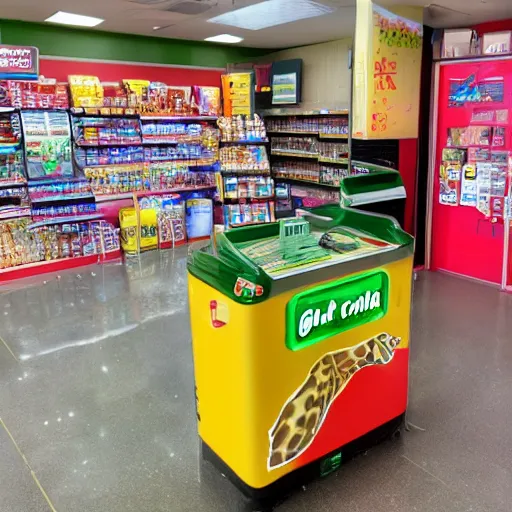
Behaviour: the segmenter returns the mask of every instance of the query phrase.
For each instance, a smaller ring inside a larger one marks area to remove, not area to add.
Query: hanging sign
[[[39,53],[38,48],[34,47],[18,46],[4,45],[0,45],[0,78],[7,79],[13,79],[20,78],[25,79],[30,78],[37,79],[39,71]]]
[[[374,4],[369,0],[357,0],[353,102],[353,137],[363,139],[394,139],[417,138],[418,130],[423,29],[421,24],[394,14]]]

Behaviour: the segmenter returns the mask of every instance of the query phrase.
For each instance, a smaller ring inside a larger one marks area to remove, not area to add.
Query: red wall
[[[485,33],[512,30],[512,18],[507,20],[494,21],[481,24],[474,27],[477,32],[479,36]]]
[[[101,62],[90,62],[71,60],[50,60],[43,57],[40,62],[40,74],[48,78],[55,78],[61,82],[68,82],[68,75],[74,74],[98,76],[101,81],[110,82],[118,82],[123,79],[139,79],[162,82],[168,85],[183,86],[201,85],[206,86],[221,86],[220,78],[222,71],[218,69],[198,69],[132,64],[128,64]]]

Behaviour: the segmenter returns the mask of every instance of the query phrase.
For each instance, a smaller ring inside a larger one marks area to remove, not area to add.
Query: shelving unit
[[[340,200],[339,185],[342,179],[349,175],[348,110],[329,111],[325,110],[298,112],[294,109],[273,109],[264,112],[267,131],[270,139],[272,176],[280,186],[280,193],[276,201],[276,213],[278,217],[293,215],[295,208],[301,206],[310,206]]]
[[[218,125],[221,131],[221,145],[220,154],[221,172],[217,180],[225,227],[231,228],[275,221],[275,198],[274,183],[271,176],[267,147],[269,142],[262,119],[257,115],[250,119],[245,116],[236,116],[232,118],[219,118]]]

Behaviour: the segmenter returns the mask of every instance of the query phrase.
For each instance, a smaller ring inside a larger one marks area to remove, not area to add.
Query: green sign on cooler
[[[286,344],[289,349],[296,351],[351,329],[380,319],[386,314],[388,306],[389,282],[388,275],[383,271],[374,271],[365,274],[332,282],[298,294],[287,304],[286,313]]]

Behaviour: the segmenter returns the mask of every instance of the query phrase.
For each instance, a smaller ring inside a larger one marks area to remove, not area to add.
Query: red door
[[[493,158],[504,157],[504,152],[512,150],[512,60],[502,60],[441,65],[438,106],[438,125],[432,223],[432,270],[443,270],[495,283],[501,283],[502,273],[504,233],[503,221],[499,218],[494,222],[474,206],[462,206],[458,200],[456,205],[441,204],[440,197],[441,181],[439,177],[443,151],[447,147],[449,138],[466,150],[467,157],[482,159],[487,155]],[[485,145],[485,138],[468,136],[461,139],[452,137],[458,132],[449,129],[474,127],[472,133],[484,127],[489,127],[489,143]]]

